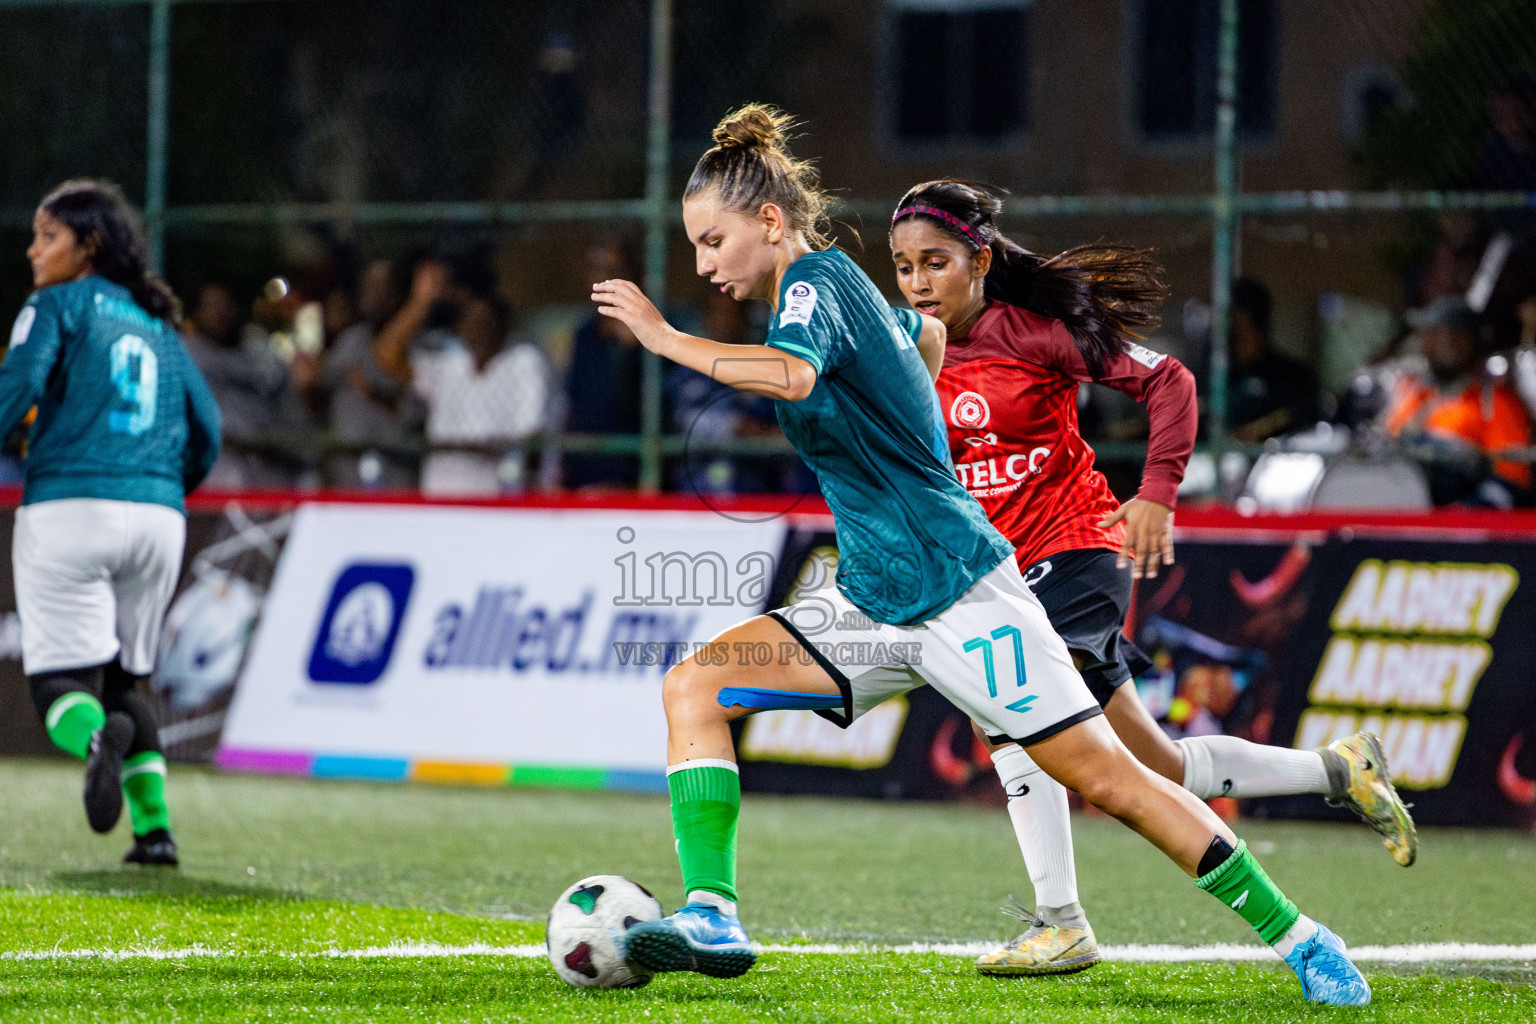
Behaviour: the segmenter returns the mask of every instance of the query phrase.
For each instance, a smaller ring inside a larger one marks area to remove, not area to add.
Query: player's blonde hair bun
[[[714,146],[699,159],[684,191],[684,200],[706,191],[717,197],[726,210],[754,215],[766,204],[776,205],[783,213],[790,231],[803,235],[814,249],[828,248],[832,242],[823,234],[830,197],[820,188],[819,174],[811,161],[797,159],[788,148],[789,133],[799,124],[792,116],[769,105],[753,103],[726,114],[713,131]]]
[[[769,105],[753,103],[742,107],[726,115],[713,130],[712,137],[717,146],[723,149],[739,148],[787,151],[788,132],[797,125],[793,117]]]

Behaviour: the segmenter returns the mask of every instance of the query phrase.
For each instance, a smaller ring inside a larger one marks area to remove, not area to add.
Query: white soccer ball
[[[597,875],[580,880],[565,891],[553,905],[547,922],[546,945],[550,962],[561,979],[577,987],[638,988],[648,983],[653,973],[625,960],[625,934],[635,924],[662,918],[662,906],[651,893],[633,881],[618,875]]]

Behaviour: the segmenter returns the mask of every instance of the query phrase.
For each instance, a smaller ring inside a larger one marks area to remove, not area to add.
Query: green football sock
[[[740,807],[740,777],[734,765],[725,761],[708,761],[696,767],[681,767],[668,774],[674,831],[685,891],[708,890],[735,902],[737,821]]]
[[[169,816],[165,798],[166,762],[162,754],[155,752],[144,752],[126,759],[123,766],[122,786],[129,808],[133,831],[137,837],[158,829],[169,830]]]
[[[87,756],[92,735],[105,724],[106,717],[102,704],[94,695],[81,691],[72,691],[61,696],[51,704],[44,720],[45,729],[52,742],[62,750],[82,760]]]
[[[1248,851],[1245,841],[1239,840],[1232,854],[1212,871],[1197,880],[1197,885],[1229,906],[1254,928],[1267,944],[1273,945],[1284,937],[1299,916],[1299,910],[1278,888]]]

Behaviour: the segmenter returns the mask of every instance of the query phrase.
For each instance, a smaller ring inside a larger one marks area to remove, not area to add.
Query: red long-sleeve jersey
[[[1102,474],[1094,469],[1095,453],[1079,433],[1077,409],[1078,383],[1093,380],[1081,354],[1064,324],[995,300],[964,337],[949,339],[937,387],[959,480],[984,508],[990,520],[1014,546],[1020,567],[1065,550],[1119,548],[1125,535],[1122,523],[1106,530],[1096,525],[1119,506]],[[1151,438],[1138,497],[1174,507],[1177,488],[1194,445],[1198,418],[1194,378],[1179,361],[1133,344],[1105,361],[1104,374],[1094,382],[1119,390],[1147,406]]]

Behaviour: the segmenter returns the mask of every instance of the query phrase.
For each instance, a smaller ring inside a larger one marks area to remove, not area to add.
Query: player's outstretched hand
[[[1117,560],[1117,567],[1133,566],[1133,579],[1157,577],[1159,565],[1171,565],[1175,561],[1172,533],[1173,519],[1172,510],[1164,505],[1134,497],[1099,523],[1100,528],[1106,529],[1122,521],[1126,523],[1126,535]]]
[[[591,298],[598,306],[598,312],[623,322],[648,350],[660,352],[665,339],[672,330],[670,325],[638,286],[632,282],[620,279],[611,279],[593,284]]]

